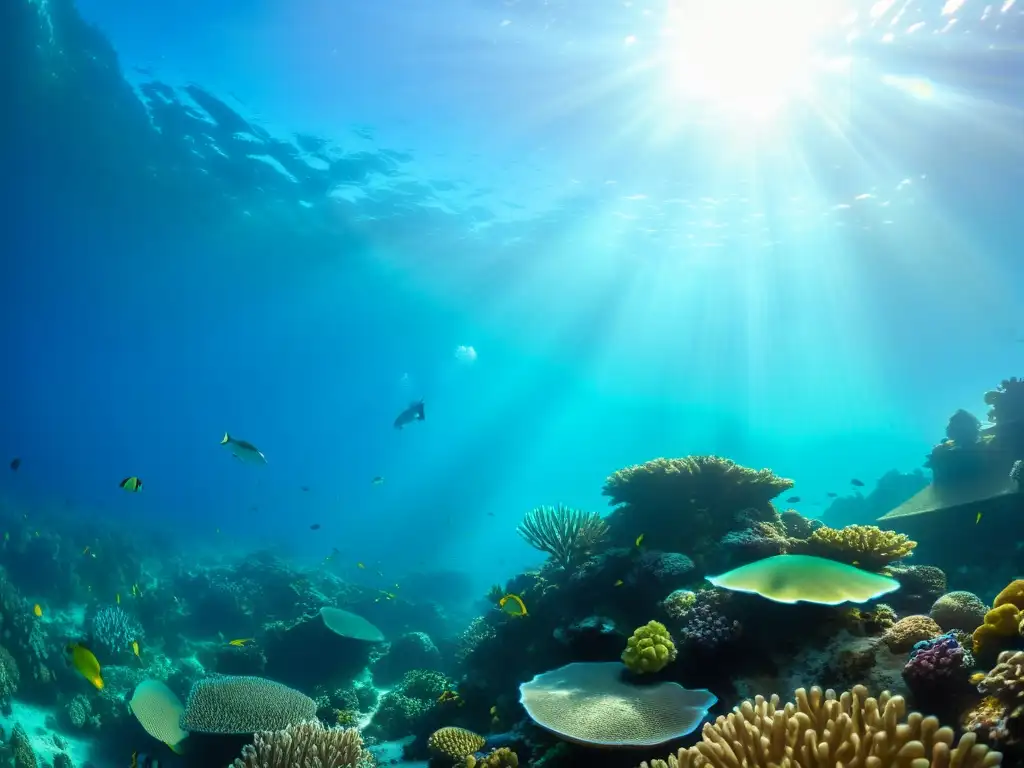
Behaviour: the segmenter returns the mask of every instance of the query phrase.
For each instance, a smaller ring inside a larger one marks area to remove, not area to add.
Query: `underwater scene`
[[[1024,766],[1024,7],[1014,0],[178,0],[2,0],[0,303],[0,768],[984,768]]]

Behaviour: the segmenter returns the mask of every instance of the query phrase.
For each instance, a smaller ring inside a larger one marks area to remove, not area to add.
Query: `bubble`
[[[478,354],[473,346],[463,345],[455,347],[454,356],[458,362],[465,364],[472,364],[477,360]]]

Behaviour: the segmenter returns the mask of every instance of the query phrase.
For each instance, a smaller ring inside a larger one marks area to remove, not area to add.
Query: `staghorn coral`
[[[955,629],[972,632],[983,624],[987,610],[984,604],[978,596],[971,592],[963,591],[954,591],[943,595],[935,601],[928,613],[938,624],[942,629],[947,631]]]
[[[561,505],[555,507],[543,506],[534,509],[525,516],[517,531],[531,546],[548,554],[557,565],[568,571],[591,555],[595,549],[603,543],[607,535],[607,525],[597,513],[589,513]]]
[[[677,652],[669,632],[663,624],[653,620],[637,628],[627,642],[627,646],[621,656],[623,662],[631,672],[638,674],[657,672],[676,659]]]
[[[742,768],[749,766],[769,766],[781,768],[835,768],[839,766],[850,768],[991,768],[1001,764],[1002,755],[978,744],[975,733],[966,733],[955,743],[953,729],[940,726],[936,718],[908,712],[903,698],[884,692],[876,699],[868,696],[863,685],[839,695],[832,691],[797,689],[794,702],[789,702],[780,708],[780,698],[774,695],[768,700],[761,696],[745,701],[731,713],[703,726],[701,742],[666,759],[641,763],[641,768]]]
[[[467,729],[455,727],[443,727],[433,732],[428,739],[428,747],[432,753],[440,757],[445,757],[457,760],[473,754],[484,747],[486,742],[485,738]]]
[[[916,643],[942,635],[942,631],[938,624],[929,616],[919,615],[913,615],[902,618],[887,630],[883,638],[890,649],[895,652],[905,652],[911,650]]]
[[[891,531],[884,530],[872,525],[850,525],[840,529],[835,529],[824,526],[815,530],[798,550],[804,553],[832,559],[873,571],[882,570],[888,563],[908,557],[917,545],[905,535]]]
[[[141,625],[118,605],[104,607],[96,613],[91,622],[91,636],[93,643],[115,654],[129,649],[134,640],[142,641],[144,634]]]
[[[182,729],[193,732],[217,734],[245,734],[263,731],[275,731],[313,719],[316,713],[316,704],[314,700],[297,691],[265,678],[242,676],[225,676],[199,680],[191,688],[180,723]]]
[[[518,768],[519,763],[517,754],[510,749],[505,747],[492,750],[487,756],[479,759],[472,755],[467,755],[461,764],[461,768]]]
[[[290,725],[282,730],[256,733],[253,744],[243,748],[241,757],[234,761],[233,768],[358,768],[369,762],[370,756],[364,748],[358,729],[337,727],[327,728],[316,719]]]

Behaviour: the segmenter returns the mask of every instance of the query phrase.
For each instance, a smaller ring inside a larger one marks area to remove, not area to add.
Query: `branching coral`
[[[369,753],[365,750],[358,730],[353,728],[325,727],[317,719],[292,725],[282,730],[255,734],[253,744],[243,748],[241,758],[234,761],[232,768],[355,768],[368,764]]]
[[[639,534],[644,533],[649,546],[693,555],[714,549],[719,539],[731,531],[746,528],[757,521],[775,523],[780,519],[770,500],[793,486],[793,482],[777,476],[768,469],[753,470],[716,456],[691,456],[685,458],[669,459],[661,458],[617,471],[607,479],[603,491],[612,504],[625,505],[608,517],[614,544],[629,545]]]
[[[881,570],[889,563],[909,556],[917,544],[905,535],[892,531],[882,530],[876,526],[866,525],[850,525],[840,529],[821,527],[814,531],[800,550],[805,553],[837,560],[873,571]]]
[[[1001,764],[1002,755],[978,744],[975,733],[966,733],[955,743],[953,729],[940,726],[936,718],[908,712],[904,698],[884,692],[877,699],[869,697],[864,686],[858,686],[838,696],[834,691],[797,689],[794,701],[781,706],[778,696],[745,701],[730,714],[704,726],[701,742],[668,758],[641,764],[641,768],[738,768],[742,766],[784,766],[788,768],[817,768],[821,766],[870,766],[874,768],[991,768]]]
[[[555,507],[544,506],[533,509],[526,516],[516,530],[531,546],[550,555],[553,561],[565,570],[569,570],[587,558],[606,538],[608,528],[603,519],[596,513],[589,513],[561,505]]]

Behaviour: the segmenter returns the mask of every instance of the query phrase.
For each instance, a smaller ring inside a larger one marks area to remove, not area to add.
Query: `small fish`
[[[372,480],[372,484],[375,485],[382,485],[385,481],[384,477],[382,476],[375,476]]]
[[[17,472],[20,467],[22,460],[17,457],[10,461],[10,470]]]
[[[227,447],[231,452],[234,457],[245,463],[256,464],[266,464],[267,461],[263,453],[258,450],[254,445],[246,441],[233,438],[226,431],[220,444]]]
[[[381,570],[377,569],[376,573],[380,578],[384,578],[384,576]]]
[[[43,610],[40,604],[36,603],[33,608],[33,612],[36,617],[42,617],[43,613]]]
[[[615,587],[619,587],[623,585],[624,581],[621,579],[618,580],[617,579],[613,586]]]
[[[309,526],[311,530],[319,530],[322,526],[318,523],[314,523]]]
[[[139,644],[137,640],[132,641],[131,645],[133,652],[136,657],[140,658],[140,649]]]
[[[788,503],[797,503],[801,501],[801,497],[797,496],[791,496],[785,500],[787,504]]]
[[[35,532],[34,530],[34,537],[38,538],[40,537],[40,533],[37,529]]]
[[[139,477],[131,476],[125,478],[119,483],[119,487],[130,492],[140,492],[143,488],[143,484]]]
[[[116,593],[115,595],[116,603],[118,606],[121,602],[121,598],[120,593]]]
[[[976,516],[976,519],[975,524],[977,525],[981,520],[983,516],[983,512],[978,512]]]
[[[425,419],[424,402],[422,399],[412,403],[395,418],[394,427],[400,430],[406,425],[416,421],[422,421]]]
[[[860,480],[856,478],[852,478],[854,479],[851,479],[850,484],[856,487],[863,487],[864,483]]]
[[[303,485],[302,487],[301,485],[301,491],[306,492],[307,492],[310,490],[309,486],[307,486]]]
[[[397,597],[395,593],[383,590],[379,590],[381,594],[375,600],[375,602],[379,602],[382,599],[389,600],[393,600]]]
[[[70,662],[81,675],[98,689],[102,689],[104,685],[101,673],[101,667],[96,657],[89,649],[77,643],[66,646],[66,651],[70,657]]]
[[[461,697],[455,692],[450,690],[446,690],[437,698],[438,703],[457,702],[461,700]]]
[[[90,550],[90,546],[86,545],[82,551],[82,555],[86,555],[88,554]]]
[[[642,544],[644,539],[644,534],[642,533],[636,538],[635,542],[635,546],[639,548]]]
[[[141,590],[136,582],[132,586],[132,595],[135,597],[141,597]]]
[[[507,594],[500,599],[498,604],[500,609],[508,615],[516,617],[524,617],[528,615],[527,609],[525,604],[519,596],[514,594]]]
[[[491,517],[495,517],[495,513],[493,512],[489,512],[488,511],[487,516]]]
[[[362,562],[357,562],[357,568],[361,569],[365,569],[366,565]]]
[[[837,498],[838,494],[833,492],[829,492],[826,494],[828,498]]]
[[[245,647],[249,643],[253,642],[253,638],[242,638],[230,640],[228,644],[232,646],[239,647]]]
[[[498,709],[496,705],[495,705],[490,708],[489,713],[489,714],[493,716],[497,716],[498,712]]]

